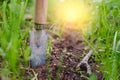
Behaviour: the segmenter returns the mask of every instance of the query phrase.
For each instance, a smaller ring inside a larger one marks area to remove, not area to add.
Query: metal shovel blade
[[[30,31],[30,43],[31,53],[30,60],[30,64],[32,68],[37,67],[43,64],[45,64],[46,60],[46,54],[47,46],[48,36],[45,31],[46,30],[41,30],[37,31],[33,30],[34,31]]]

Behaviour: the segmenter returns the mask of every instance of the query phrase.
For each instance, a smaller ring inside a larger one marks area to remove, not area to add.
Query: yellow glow
[[[63,22],[66,23],[70,23],[80,25],[82,26],[83,25],[90,21],[91,15],[90,17],[91,13],[91,8],[87,5],[85,5],[85,3],[79,0],[67,0],[63,2],[58,4],[57,5],[55,9],[55,13],[57,17],[58,20]]]
[[[77,19],[77,15],[76,17],[77,13],[73,10],[72,9],[70,10],[66,10],[65,12],[65,16],[64,17],[66,21],[70,21],[71,22],[76,20]]]

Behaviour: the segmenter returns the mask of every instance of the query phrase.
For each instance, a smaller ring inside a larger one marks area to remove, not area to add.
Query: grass
[[[89,45],[93,48],[96,61],[99,63],[101,72],[103,73],[103,78],[104,76],[105,80],[119,80],[119,78],[118,78],[120,73],[119,72],[118,67],[120,67],[119,64],[120,60],[119,62],[119,56],[120,56],[118,51],[119,49],[117,47],[117,50],[116,49],[117,45],[119,45],[119,42],[120,36],[117,35],[118,32],[119,34],[120,29],[120,25],[118,21],[120,16],[120,8],[119,1],[115,0],[117,1],[112,0],[110,1],[103,1],[100,3],[94,3],[96,13],[95,16],[96,17],[93,22],[92,27],[93,25],[91,32],[89,36],[84,38],[88,40],[86,41],[88,45]],[[89,41],[88,39],[90,37]]]
[[[90,75],[90,76],[88,80],[97,80],[97,78],[95,74],[94,74]]]
[[[2,69],[0,73],[1,73],[1,76],[3,80],[5,80],[9,79],[9,78],[13,80],[19,79],[22,77],[19,77],[20,73],[21,63],[20,64],[21,49],[21,45],[23,40],[25,36],[21,36],[24,35],[28,32],[27,29],[25,33],[20,33],[22,32],[21,29],[21,25],[23,21],[23,18],[24,14],[27,4],[27,0],[26,0],[22,2],[18,3],[17,0],[10,0],[10,1],[8,4],[5,0],[3,3],[2,8],[2,20],[1,22],[2,24],[0,28],[0,49],[2,61],[2,65],[1,67]],[[27,53],[24,53],[25,55],[28,54],[27,50],[25,50],[23,51]],[[23,44],[25,44],[24,42]]]
[[[112,55],[112,68],[111,79],[116,80],[120,79],[119,78],[118,74],[119,76],[119,58],[120,54],[119,49],[120,45],[119,41],[120,43],[120,39],[117,43],[117,38],[118,32],[116,32],[114,37],[113,46],[112,50],[113,48],[112,52],[113,50]]]
[[[50,80],[51,80],[52,76],[50,68],[50,61],[52,48],[52,39],[53,41],[52,37],[50,37],[48,42],[47,55],[46,54],[47,58],[47,79]]]
[[[67,50],[63,50],[61,56],[59,60],[58,67],[56,74],[56,80],[60,80],[60,75],[62,74],[60,74],[62,70],[62,65],[63,61],[66,51]]]

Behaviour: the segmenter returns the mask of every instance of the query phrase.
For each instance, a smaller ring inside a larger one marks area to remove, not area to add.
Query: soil
[[[52,35],[53,38],[52,47],[51,55],[47,57],[47,60],[46,65],[42,65],[34,70],[36,71],[34,72],[38,73],[38,76],[37,76],[39,80],[50,80],[48,79],[53,80],[88,80],[89,76],[86,72],[86,71],[85,67],[83,67],[79,69],[76,68],[76,67],[84,57],[88,51],[89,49],[89,47],[86,47],[84,44],[84,42],[80,36],[81,33],[77,32],[79,31],[71,30],[66,30],[64,33],[64,34],[61,38],[55,35]],[[89,64],[91,67],[93,75],[94,73],[97,77],[97,80],[102,80],[103,78],[103,77],[101,73],[98,69],[99,66],[97,64],[94,59],[94,56],[90,56],[92,57],[89,60]]]

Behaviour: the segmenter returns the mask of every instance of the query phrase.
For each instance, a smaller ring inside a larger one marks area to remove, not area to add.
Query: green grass
[[[106,80],[119,80],[119,78],[118,78],[120,73],[119,72],[118,66],[119,67],[120,67],[119,62],[120,62],[119,57],[120,57],[119,52],[117,46],[119,46],[120,35],[119,37],[117,34],[118,32],[119,34],[120,28],[120,24],[119,20],[120,14],[120,5],[118,4],[120,1],[116,0],[112,0],[108,1],[103,1],[100,3],[93,3],[95,8],[94,9],[95,13],[94,15],[95,17],[92,24],[92,28],[88,36],[87,34],[86,33],[85,37],[86,43],[94,50],[95,60],[99,63],[100,67],[99,69],[100,69],[103,74],[103,76],[105,79]],[[86,36],[87,35],[87,38]]]
[[[0,28],[0,49],[2,60],[2,65],[1,69],[2,67],[0,74],[1,72],[1,77],[6,79],[2,79],[4,80],[9,79],[9,78],[13,80],[19,79],[22,78],[18,75],[20,75],[20,68],[21,64],[20,66],[21,47],[21,43],[24,44],[26,43],[22,43],[25,34],[28,33],[27,29],[25,33],[22,33],[21,28],[23,20],[24,13],[27,5],[27,0],[26,0],[22,2],[18,3],[17,0],[10,0],[10,1],[8,4],[5,0],[3,3],[2,8],[2,20],[1,22],[2,24]],[[28,49],[23,51],[26,52],[25,55],[28,54]]]
[[[119,50],[120,44],[120,39],[117,43],[118,32],[116,32],[114,38],[112,52],[112,68],[111,79],[116,80],[120,79],[119,78],[119,65],[120,67],[119,58],[120,54]]]
[[[91,74],[88,80],[97,80],[97,78],[95,74]]]
[[[51,37],[50,36],[48,43],[47,52],[47,56],[46,54],[47,58],[47,63],[46,61],[47,67],[46,66],[47,70],[47,79],[50,80],[51,80],[52,76],[50,67],[52,66],[50,66],[51,62],[50,64],[51,59],[50,61],[51,57],[52,46],[52,42],[53,38]]]
[[[62,65],[66,51],[65,48],[62,52],[61,56],[59,60],[58,67],[57,65],[58,68],[56,72],[56,80],[60,80],[60,75],[62,74],[60,74],[62,71]]]

